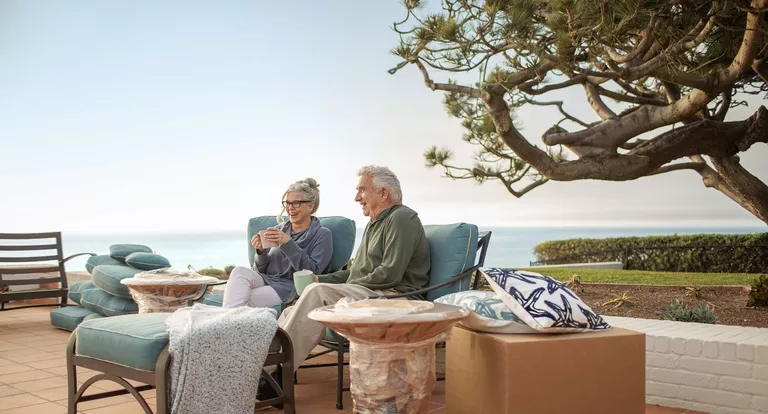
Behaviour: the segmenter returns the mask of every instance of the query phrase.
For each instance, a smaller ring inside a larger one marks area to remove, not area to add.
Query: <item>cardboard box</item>
[[[509,413],[532,414],[645,414],[645,334],[618,328],[602,332],[565,334],[529,334],[507,335],[479,333],[456,325],[447,344],[446,400],[447,410],[449,414],[502,414]]]

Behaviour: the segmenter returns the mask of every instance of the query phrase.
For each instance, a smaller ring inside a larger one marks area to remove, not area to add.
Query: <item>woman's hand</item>
[[[262,252],[264,249],[259,234],[257,233],[252,237],[251,242],[252,246],[258,251],[256,252]]]
[[[290,241],[290,237],[285,233],[275,228],[268,228],[264,234],[267,240],[274,242],[281,246],[289,241]]]

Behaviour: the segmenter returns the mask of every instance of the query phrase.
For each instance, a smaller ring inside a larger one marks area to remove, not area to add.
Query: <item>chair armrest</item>
[[[416,295],[422,295],[443,287],[450,285],[467,277],[471,277],[481,266],[477,265],[446,281],[415,291],[406,293],[389,295],[371,296],[367,299],[391,299],[408,297]]]
[[[78,253],[65,258],[64,259],[60,261],[60,264],[66,263],[68,261],[73,258],[85,255],[96,256],[96,254],[94,253]]]

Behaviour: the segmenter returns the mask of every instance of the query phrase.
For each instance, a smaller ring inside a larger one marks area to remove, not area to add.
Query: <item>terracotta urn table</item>
[[[354,413],[368,414],[379,413],[426,413],[435,383],[435,344],[446,339],[452,326],[469,315],[469,310],[455,306],[424,301],[373,299],[350,301],[344,299],[337,304],[319,308],[309,313],[309,318],[326,325],[350,341],[350,376]]]
[[[154,271],[148,271],[136,274],[133,278],[122,279],[121,284],[126,285],[139,308],[139,313],[172,312],[180,308],[188,306],[189,300],[197,298],[210,286],[227,283],[216,278],[189,272],[178,272],[171,270],[162,269]]]

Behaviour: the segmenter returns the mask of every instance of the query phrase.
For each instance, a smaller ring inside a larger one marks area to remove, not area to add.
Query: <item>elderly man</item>
[[[430,255],[428,242],[417,212],[402,204],[402,194],[399,181],[395,174],[386,167],[368,166],[357,172],[360,178],[355,199],[362,207],[363,214],[370,218],[353,262],[349,269],[325,275],[316,276],[316,282],[307,287],[295,305],[288,308],[281,314],[278,323],[291,337],[294,347],[294,366],[296,370],[323,337],[325,329],[323,325],[308,318],[308,313],[316,308],[334,304],[344,297],[363,299],[371,296],[412,292],[427,286],[430,267]],[[272,397],[271,389],[259,386],[259,400]],[[274,375],[280,378],[282,374],[278,369]],[[413,299],[423,299],[416,294]]]

